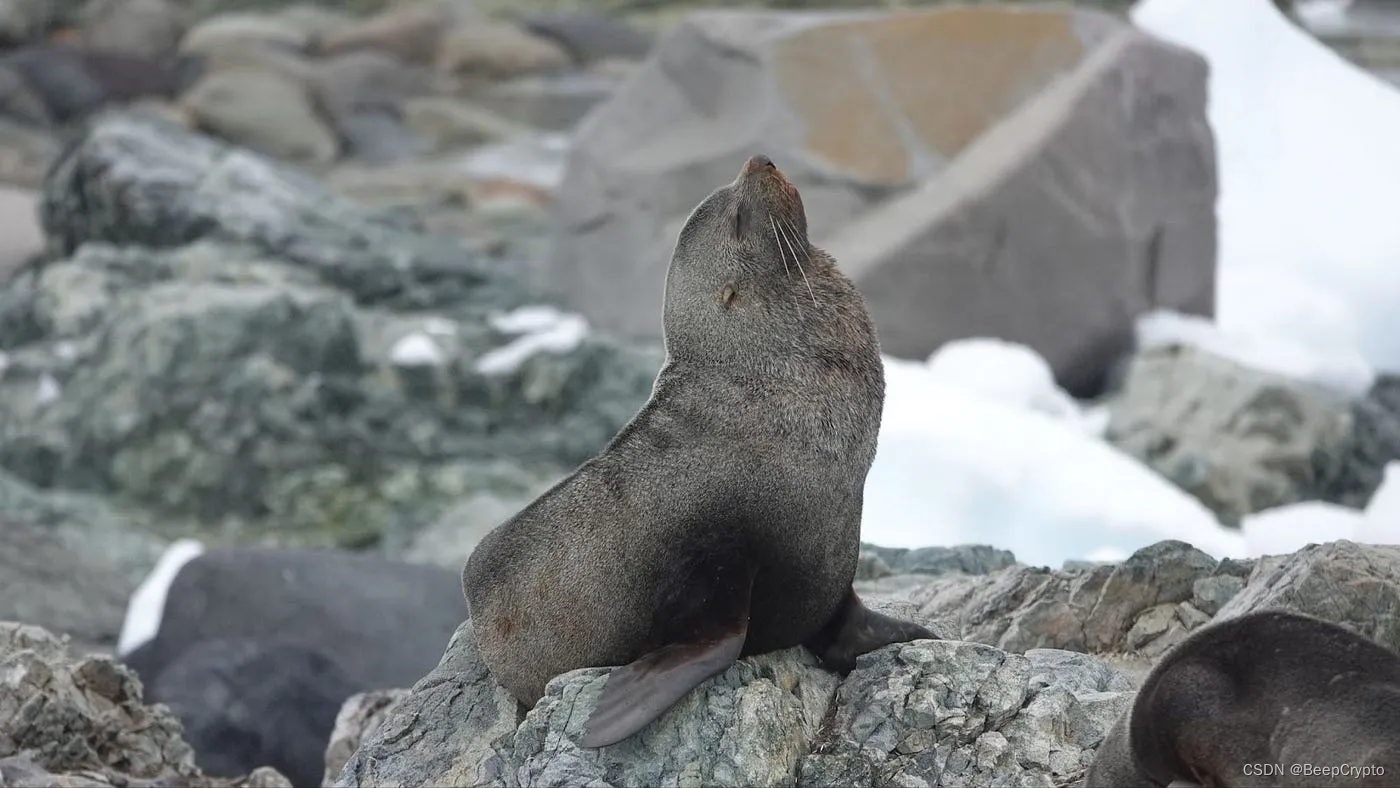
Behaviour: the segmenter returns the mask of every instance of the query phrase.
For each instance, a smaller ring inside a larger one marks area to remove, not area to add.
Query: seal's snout
[[[768,156],[762,154],[758,154],[749,158],[746,163],[743,170],[743,175],[749,175],[765,169],[775,170],[776,166]]]

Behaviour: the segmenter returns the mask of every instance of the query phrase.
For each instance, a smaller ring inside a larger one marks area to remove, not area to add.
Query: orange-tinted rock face
[[[1004,10],[968,7],[903,13],[814,27],[783,38],[773,48],[772,70],[781,94],[802,122],[807,150],[838,170],[866,179],[896,183],[917,178],[928,170],[928,158],[941,163],[956,156],[971,141],[1059,75],[1077,66],[1086,49],[1074,25],[1073,14],[1051,10]]]
[[[1205,114],[1207,67],[1202,57],[1148,36],[1117,17],[1086,9],[984,5],[904,11],[818,12],[711,12],[693,15],[658,44],[651,58],[582,124],[556,204],[554,249],[540,276],[602,330],[653,340],[661,335],[660,306],[671,249],[684,216],[752,153],[766,152],[801,191],[812,237],[834,255],[865,295],[887,354],[921,359],[952,338],[990,336],[1027,344],[1047,358],[1060,383],[1076,393],[1093,394],[1117,355],[1131,347],[1134,318],[1158,307],[1209,316],[1214,306],[1216,185],[1214,142]]]

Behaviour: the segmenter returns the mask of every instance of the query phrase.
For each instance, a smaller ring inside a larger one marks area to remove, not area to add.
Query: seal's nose
[[[747,161],[744,168],[744,174],[750,174],[765,168],[770,169],[775,169],[775,165],[769,157],[762,154],[751,156]]]

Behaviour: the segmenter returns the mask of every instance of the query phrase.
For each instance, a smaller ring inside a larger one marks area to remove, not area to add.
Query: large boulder
[[[308,648],[327,655],[345,675],[346,697],[353,692],[412,683],[427,673],[468,611],[462,596],[459,571],[337,551],[235,547],[210,549],[192,556],[168,578],[158,568],[147,581],[163,590],[134,599],[121,646],[124,660],[149,684],[157,683],[170,667],[202,644],[227,640]]]
[[[879,603],[920,607],[899,612],[939,629],[939,639],[892,645],[859,658],[856,669],[843,679],[825,670],[802,648],[750,657],[704,683],[634,737],[610,747],[583,750],[576,742],[604,682],[607,668],[585,668],[554,678],[537,706],[519,718],[514,700],[492,680],[474,646],[470,621],[459,628],[437,668],[408,691],[359,696],[347,702],[326,763],[338,786],[468,784],[485,786],[572,785],[1024,786],[1077,785],[1109,727],[1131,704],[1135,686],[1163,651],[1210,621],[1268,607],[1286,607],[1347,625],[1389,647],[1396,646],[1395,612],[1400,550],[1337,542],[1255,562],[1217,561],[1182,542],[1166,541],[1144,547],[1124,562],[1053,571],[1014,565],[981,575],[953,571],[934,577],[908,575],[905,590],[877,598]],[[358,738],[358,747],[346,762],[342,754]],[[951,637],[938,617],[954,622]]]
[[[887,352],[920,359],[951,338],[990,336],[1026,343],[1047,357],[1062,385],[1077,394],[1097,390],[1114,355],[1131,347],[1134,316],[1159,306],[1208,316],[1214,310],[1215,144],[1205,116],[1207,66],[1202,57],[1149,36],[1103,12],[1068,7],[957,6],[906,12],[703,13],[690,16],[663,40],[637,74],[582,124],[559,195],[553,254],[537,274],[598,325],[634,337],[656,337],[660,316],[646,305],[661,295],[670,246],[685,215],[708,191],[731,180],[745,154],[770,153],[802,191],[815,241],[832,251],[866,296]]]
[[[1319,386],[1247,367],[1195,347],[1174,345],[1149,348],[1132,359],[1121,391],[1109,402],[1110,417],[1105,436],[1112,445],[1137,458],[1204,503],[1227,525],[1238,526],[1245,515],[1292,503],[1323,497],[1326,492],[1351,493],[1358,482],[1346,480],[1372,468],[1357,456],[1364,445],[1354,439],[1353,407],[1344,395]],[[1383,462],[1374,467],[1376,486]]]
[[[468,622],[452,641],[439,667],[385,712],[346,763],[334,785],[369,787],[410,784],[535,785],[657,785],[698,784],[722,786],[841,785],[1060,785],[1081,776],[1099,739],[1131,698],[1131,681],[1093,658],[1056,651],[1011,654],[989,646],[958,641],[928,640],[888,647],[864,657],[844,683],[801,647],[745,659],[704,683],[637,736],[606,749],[582,749],[576,741],[606,679],[606,669],[590,668],[565,674],[548,683],[545,697],[518,723],[513,699],[495,684],[479,659]]]
[[[97,120],[50,172],[40,210],[49,245],[48,258],[0,288],[0,347],[11,361],[0,380],[0,465],[34,485],[115,494],[160,514],[270,528],[285,542],[402,548],[455,501],[481,491],[512,498],[566,472],[601,449],[645,401],[661,360],[660,348],[632,348],[595,335],[578,315],[563,313],[523,287],[511,269],[517,262],[476,251],[458,239],[429,235],[333,196],[326,188],[289,168],[154,119],[114,113]]]

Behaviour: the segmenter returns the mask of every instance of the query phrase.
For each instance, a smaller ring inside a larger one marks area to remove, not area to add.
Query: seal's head
[[[766,155],[749,157],[734,181],[712,192],[693,210],[679,234],[668,271],[663,319],[668,353],[675,360],[770,363],[774,357],[785,354],[830,356],[832,345],[854,347],[878,357],[878,348],[861,297],[830,256],[810,243],[802,195]]]

